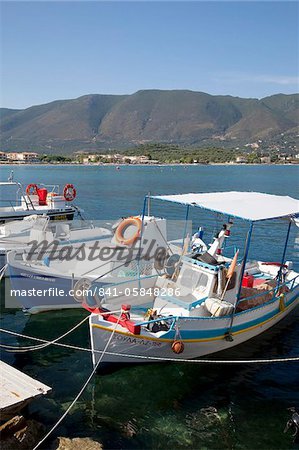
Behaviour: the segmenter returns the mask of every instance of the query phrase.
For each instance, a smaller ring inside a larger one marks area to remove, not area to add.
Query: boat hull
[[[5,222],[17,220],[21,220],[33,214],[37,215],[41,215],[45,214],[50,217],[50,220],[73,220],[76,209],[72,207],[68,207],[67,209],[58,209],[60,210],[55,209],[51,210],[45,209],[34,209],[14,211],[4,212],[6,213],[0,212],[0,224]]]
[[[74,284],[77,280],[70,277],[58,278],[57,277],[38,274],[24,268],[21,269],[17,267],[9,266],[8,271],[8,275],[10,278],[12,290],[11,294],[15,296],[22,305],[24,309],[31,313],[35,313],[57,309],[76,308],[82,307],[81,303],[76,302],[74,298],[70,293],[73,288]],[[42,292],[42,296],[37,294],[38,291]]]
[[[11,294],[16,297],[18,301],[26,311],[32,314],[47,311],[59,309],[64,309],[81,308],[83,303],[77,302],[73,294],[73,290],[77,281],[82,280],[82,277],[73,277],[70,275],[60,276],[48,275],[42,270],[38,271],[36,267],[34,271],[29,265],[28,269],[23,265],[15,264],[8,264],[8,275],[10,279],[12,289]],[[114,309],[119,310],[121,305],[127,301],[125,290],[128,282],[131,290],[137,289],[140,286],[146,289],[150,287],[155,283],[156,277],[149,277],[139,281],[138,279],[134,280],[126,280],[123,278],[107,278],[101,283],[97,282],[97,289],[107,290],[109,286],[113,286],[113,291],[111,299]],[[151,305],[152,301],[146,301],[141,296],[138,307],[146,310]],[[114,283],[121,281],[120,285],[114,287]],[[43,295],[36,295],[37,291],[43,292]]]
[[[231,317],[215,318],[179,318],[180,339],[184,342],[184,351],[176,355],[171,348],[176,333],[174,329],[162,337],[155,338],[152,333],[142,330],[141,335],[133,335],[118,326],[115,331],[102,362],[127,363],[162,362],[171,359],[193,359],[231,348],[244,342],[266,331],[288,315],[297,305],[299,299],[299,285],[294,290],[286,295],[283,308],[279,298],[262,306],[235,315],[231,331],[232,341],[226,339],[227,333],[230,329]],[[90,330],[93,364],[96,365],[101,355],[98,351],[103,351],[113,331],[115,324],[110,324],[94,313],[90,318]],[[109,355],[109,352],[123,354],[128,356],[114,355]],[[159,358],[156,361],[147,357]],[[140,355],[142,358],[135,357]]]

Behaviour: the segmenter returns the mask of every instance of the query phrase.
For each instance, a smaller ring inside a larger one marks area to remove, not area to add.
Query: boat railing
[[[183,256],[182,260],[198,266],[206,268],[213,271],[217,271],[219,270],[219,266],[212,265],[205,262],[200,261],[196,259],[191,258],[188,256]]]
[[[53,194],[51,193],[59,194],[60,190],[60,185],[53,185],[49,184],[39,183],[39,185],[45,188],[47,188],[48,192],[48,193]]]
[[[115,282],[105,284],[105,290],[110,288],[114,288],[118,286],[120,286],[126,284],[142,281],[148,279],[155,278],[159,275],[155,274],[151,274],[153,275],[147,275],[140,277],[129,279],[129,280],[127,279],[123,281],[115,283]],[[102,287],[101,285],[100,288]]]
[[[104,288],[102,284],[99,284],[98,288],[97,289],[99,290],[104,289],[103,299],[107,301],[109,297],[109,289],[113,289],[113,291],[116,287],[124,285],[128,286],[132,283],[141,282],[147,279],[155,278],[158,276],[155,274],[153,275],[147,275],[142,277],[129,279],[124,280],[119,282],[107,283]],[[113,299],[115,299],[118,297],[122,297],[124,293],[119,293],[119,295],[117,296],[113,294]],[[94,291],[92,288],[92,284],[89,289],[92,293],[93,292],[92,296],[94,296]],[[94,281],[93,284],[96,285],[98,281]]]
[[[202,261],[195,259],[191,258],[188,256],[183,256],[183,261],[186,261],[195,265],[217,272],[219,269],[219,267],[223,266],[228,267],[232,261],[227,258],[229,260],[221,262],[217,265],[212,265]],[[241,257],[239,258],[238,258],[237,262],[239,265],[242,261],[242,257]],[[237,249],[235,246],[235,251],[234,255],[236,253]]]
[[[166,317],[158,317],[158,318],[146,321],[144,321],[136,323],[136,326],[146,326],[150,324],[157,323],[163,321],[172,321],[172,322],[168,331],[170,331],[174,326],[178,318],[177,316],[170,316]]]
[[[299,276],[299,274],[297,274],[294,278],[278,285],[272,288],[273,289],[265,290],[261,291],[261,292],[249,297],[247,297],[240,299],[238,303],[254,299],[261,297],[265,295],[265,293],[270,294],[272,293],[276,295],[276,294],[281,288],[285,286],[289,288],[291,292],[294,288],[294,287],[296,280]],[[279,297],[275,297],[270,300],[272,300]]]
[[[34,209],[34,206],[29,198],[26,199],[25,196],[20,197],[22,198],[13,199],[1,199],[0,201],[0,205],[3,207],[11,207],[12,210],[15,211],[15,208],[20,206],[22,205],[21,201],[23,197],[25,200],[27,207],[29,203],[31,207],[32,205],[32,209]]]
[[[10,207],[12,211],[15,211],[15,207],[20,205],[16,205],[16,201],[14,199],[13,201],[9,199],[1,199],[0,202],[0,207],[5,208]]]
[[[13,212],[14,210],[15,212],[15,208],[22,205],[22,199],[25,203],[28,211],[30,209],[34,210],[35,209],[31,199],[30,196],[25,193],[22,184],[18,182],[14,182],[10,185],[17,187],[16,192],[15,190],[16,196],[17,197],[12,200],[13,199],[3,199],[3,197],[0,201],[0,205],[3,207],[8,207],[6,205],[10,206]],[[3,204],[5,205],[3,206],[1,205]]]

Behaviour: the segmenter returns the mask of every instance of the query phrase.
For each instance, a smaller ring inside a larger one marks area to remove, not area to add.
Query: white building
[[[16,162],[22,162],[26,163],[30,162],[34,162],[38,161],[38,153],[30,152],[14,152],[10,153],[7,153],[7,158],[9,161]]]

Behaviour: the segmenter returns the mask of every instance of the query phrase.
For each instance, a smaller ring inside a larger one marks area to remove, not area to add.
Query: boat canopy
[[[285,217],[293,217],[299,214],[299,200],[286,196],[281,196],[255,192],[243,192],[232,191],[228,192],[200,193],[192,193],[173,195],[151,196],[151,198],[193,206],[194,206],[235,217],[252,222]]]

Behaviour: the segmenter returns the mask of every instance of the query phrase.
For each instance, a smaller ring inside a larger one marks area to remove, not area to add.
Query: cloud
[[[256,74],[229,72],[223,73],[217,73],[216,77],[218,81],[222,81],[234,83],[242,82],[263,83],[267,83],[286,86],[290,86],[299,85],[299,76],[278,75]]]
[[[292,85],[299,84],[299,77],[293,76],[279,76],[273,75],[275,76],[267,75],[256,75],[254,76],[248,76],[247,81],[252,80],[258,82],[270,83],[282,85]]]

